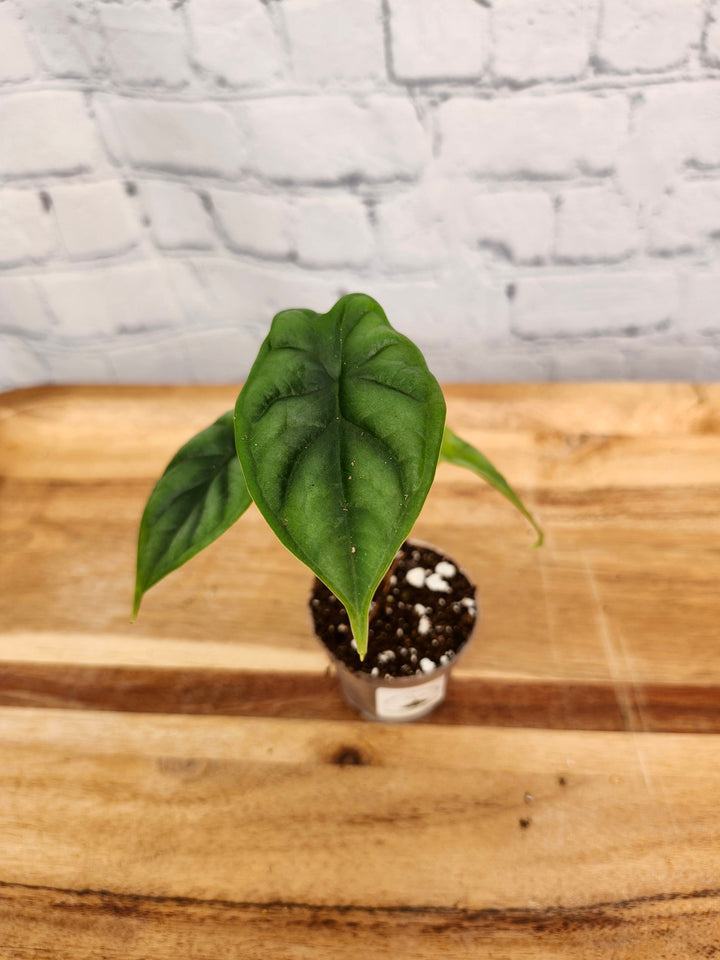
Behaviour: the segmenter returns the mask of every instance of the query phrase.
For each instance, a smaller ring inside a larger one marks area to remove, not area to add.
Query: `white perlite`
[[[437,666],[435,662],[428,658],[421,658],[419,662],[420,667],[425,674],[431,673],[435,670]]]
[[[448,580],[454,577],[457,571],[455,566],[451,563],[447,561],[440,561],[435,567],[435,572],[445,579]]]
[[[420,567],[416,567],[407,571],[405,579],[412,587],[420,588],[424,586],[426,581],[426,571]]]
[[[434,571],[425,578],[425,585],[431,590],[435,592],[440,592],[447,593],[451,592],[451,588],[442,575]]]

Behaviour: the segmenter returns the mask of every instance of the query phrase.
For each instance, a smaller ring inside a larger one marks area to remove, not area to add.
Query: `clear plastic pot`
[[[471,641],[477,628],[479,609],[475,617],[475,623],[463,646],[448,663],[438,666],[428,674],[398,677],[374,676],[364,671],[354,671],[330,652],[325,644],[320,640],[333,665],[346,701],[368,719],[385,722],[405,722],[421,719],[439,706],[445,699],[449,675]],[[413,545],[427,546],[441,554],[439,548],[412,540]],[[464,575],[470,580],[466,571],[459,568]]]
[[[451,662],[438,668],[428,675],[387,679],[370,675],[361,671],[353,672],[343,663],[332,658],[343,695],[348,703],[368,719],[387,722],[405,722],[419,719],[427,715],[445,700],[448,676],[461,654],[457,654]]]

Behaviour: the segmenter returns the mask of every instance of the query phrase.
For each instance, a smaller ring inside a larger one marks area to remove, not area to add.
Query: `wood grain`
[[[0,885],[0,921],[8,930],[6,945],[16,959],[55,956],[58,943],[72,942],[74,960],[147,960],[176,960],[178,955],[191,958],[219,956],[247,960],[314,960],[319,957],[376,958],[430,960],[447,955],[456,960],[473,960],[481,955],[552,960],[666,958],[712,957],[717,944],[720,904],[718,890],[590,905],[577,909],[562,907],[508,911],[441,908],[347,908],[284,903],[248,904],[197,899],[124,896],[104,891],[80,891]],[[32,930],[31,944],[25,935],[26,929]]]
[[[478,580],[482,626],[452,680],[448,701],[425,722],[401,726],[367,724],[344,704],[308,627],[308,572],[275,542],[253,510],[218,542],[148,594],[137,624],[129,623],[134,547],[142,505],[156,477],[179,444],[233,405],[235,388],[37,388],[0,397],[0,958],[47,960],[363,957],[414,958],[701,958],[720,954],[720,626],[720,385],[568,384],[448,387],[449,423],[482,448],[516,484],[546,527],[546,548],[531,550],[532,533],[514,512],[475,479],[443,464],[415,533],[443,546]],[[260,599],[276,583],[281,589],[270,606]]]
[[[342,697],[331,668],[315,672],[243,671],[208,669],[152,669],[136,667],[105,667],[4,661],[0,679],[0,706],[40,706],[54,708],[211,716],[349,720],[355,716]],[[720,733],[720,687],[708,685],[601,683],[568,683],[483,679],[460,675],[452,678],[449,697],[424,723],[526,728],[619,731]]]
[[[0,712],[4,761],[0,775],[0,812],[6,835],[0,855],[0,916],[7,918],[6,944],[39,957],[56,942],[73,943],[66,956],[165,956],[183,946],[194,956],[311,956],[313,950],[353,957],[370,948],[389,957],[473,956],[480,945],[508,956],[582,956],[674,956],[701,956],[718,935],[718,847],[716,743],[709,737],[479,729],[416,725],[391,727],[358,723],[127,715],[8,708]]]

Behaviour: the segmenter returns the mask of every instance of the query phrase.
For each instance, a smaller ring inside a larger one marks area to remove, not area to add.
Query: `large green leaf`
[[[326,315],[306,310],[288,310],[277,314],[239,397],[235,414],[237,451],[252,498],[279,539],[333,591],[346,607],[361,658],[367,647],[369,605],[375,590],[418,515],[433,480],[442,439],[445,411],[443,395],[417,347],[390,326],[381,307],[367,295],[353,294],[342,298]]]
[[[543,544],[544,535],[542,530],[526,507],[504,477],[479,450],[456,435],[449,428],[445,427],[439,460],[469,469],[490,484],[511,502],[533,526],[538,536],[535,546],[539,547]]]
[[[151,493],[142,518],[138,542],[136,585],[133,616],[137,615],[143,595],[152,586],[207,546],[232,525],[252,502],[243,475],[235,447],[233,412],[229,411],[183,446],[172,459]]]

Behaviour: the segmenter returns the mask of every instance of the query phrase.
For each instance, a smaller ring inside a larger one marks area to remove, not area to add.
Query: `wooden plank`
[[[2,937],[20,956],[87,957],[166,957],[192,934],[189,956],[310,956],[313,948],[343,958],[375,946],[383,957],[476,956],[479,945],[512,956],[600,957],[667,955],[668,943],[682,956],[699,958],[710,943],[720,943],[718,825],[715,803],[720,780],[714,737],[478,729],[439,726],[102,714],[47,710],[3,709],[1,715],[0,819],[5,833],[0,855]]]
[[[497,451],[504,450],[505,466],[520,485],[549,480],[587,490],[604,485],[609,478],[629,478],[639,468],[644,480],[662,487],[664,481],[651,470],[650,458],[666,455],[668,436],[692,453],[703,459],[711,473],[704,478],[688,474],[680,456],[673,458],[678,471],[693,482],[718,481],[712,462],[713,439],[720,431],[720,384],[585,384],[444,385],[448,406],[448,423],[465,436]],[[239,388],[231,386],[95,387],[38,387],[0,395],[0,476],[76,480],[153,478],[191,433],[204,427],[233,406]]]
[[[720,484],[716,483],[720,391],[717,386],[608,385],[449,387],[450,418],[515,477],[515,467],[547,530],[546,548],[533,552],[524,522],[493,493],[458,469],[443,467],[416,530],[426,540],[443,544],[478,580],[483,616],[478,638],[462,664],[463,676],[503,682],[544,681],[570,691],[585,685],[665,687],[671,702],[678,700],[671,688],[720,685],[715,608],[720,570]],[[23,391],[0,398],[0,456],[5,477],[0,500],[0,583],[0,658],[17,661],[19,649],[33,662],[126,666],[138,663],[237,670],[322,672],[324,661],[309,630],[305,607],[310,581],[307,571],[276,543],[255,511],[250,511],[222,540],[149,593],[137,625],[129,624],[135,534],[143,504],[157,472],[181,440],[229,406],[235,388],[60,388]],[[606,437],[620,437],[625,458],[608,460]],[[272,604],[262,609],[258,599],[273,582],[283,584]],[[608,470],[601,488],[587,472]],[[646,461],[638,473],[633,466],[636,448]]]
[[[720,577],[720,511],[720,490],[674,489],[671,496],[626,491],[621,503],[614,493],[540,506],[548,533],[547,547],[535,552],[523,523],[477,483],[471,500],[454,498],[455,487],[437,486],[415,530],[425,540],[442,543],[477,579],[483,616],[477,642],[462,665],[473,676],[572,682],[720,683],[715,608]],[[277,669],[286,654],[288,670],[323,668],[305,610],[311,579],[308,571],[277,544],[255,511],[249,512],[224,538],[149,592],[136,625],[130,623],[136,529],[146,489],[139,485],[112,482],[84,485],[7,480],[0,500],[0,583],[0,656],[16,661],[19,648],[33,659],[67,663],[70,650],[77,650],[82,663],[164,663],[173,649],[176,664],[229,668]],[[275,582],[282,585],[272,604],[262,607],[258,599]],[[447,501],[463,504],[451,514]]]
[[[0,676],[0,706],[24,706],[107,711],[212,716],[348,720],[356,716],[340,695],[338,684],[329,668],[311,672],[226,670],[83,666],[5,661]],[[578,730],[720,733],[720,686],[686,684],[556,683],[526,680],[516,681],[475,678],[460,672],[452,678],[448,700],[424,721],[433,724]]]
[[[137,624],[129,624],[135,539],[142,506],[155,478],[177,446],[233,404],[235,388],[37,388],[0,398],[0,956],[31,958],[298,957],[533,957],[582,958],[706,957],[720,949],[720,830],[717,819],[720,677],[717,584],[720,580],[720,385],[583,385],[450,387],[449,423],[479,446],[511,477],[546,526],[547,546],[536,552],[524,521],[473,478],[443,465],[417,527],[417,536],[443,545],[479,581],[482,626],[455,674],[447,703],[424,723],[395,727],[362,722],[342,703],[308,625],[309,573],[276,543],[254,510],[215,545],[149,593]],[[269,606],[260,597],[275,583],[281,591]]]
[[[369,956],[383,960],[433,960],[440,956],[452,956],[453,960],[475,960],[478,956],[557,960],[654,960],[659,957],[712,958],[720,940],[720,895],[714,890],[589,905],[578,909],[562,907],[516,910],[473,911],[459,908],[351,908],[277,902],[253,904],[184,897],[170,898],[115,894],[107,891],[77,891],[0,884],[0,942],[14,959],[51,957],[55,960],[168,960],[223,957],[247,960],[315,960],[319,957],[332,957],[336,960],[362,960]]]

